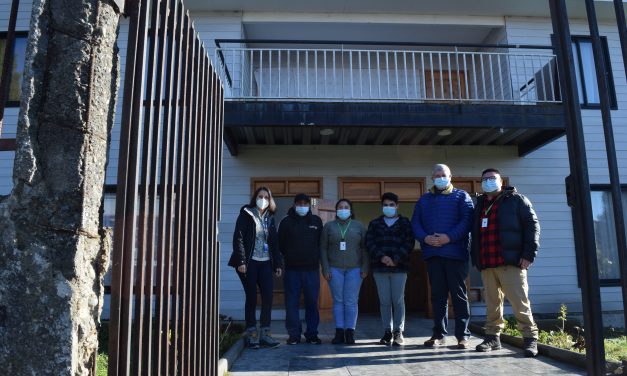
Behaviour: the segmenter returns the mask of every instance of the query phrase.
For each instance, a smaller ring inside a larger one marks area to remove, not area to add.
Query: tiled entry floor
[[[550,375],[585,375],[584,370],[540,356],[532,359],[523,357],[522,350],[505,345],[504,349],[487,353],[474,352],[474,347],[481,342],[481,338],[471,337],[471,350],[457,350],[454,336],[448,337],[451,346],[433,349],[426,348],[421,344],[431,336],[431,321],[423,318],[409,318],[406,324],[405,333],[406,345],[402,348],[382,346],[377,343],[382,334],[379,318],[372,317],[360,317],[356,332],[357,344],[350,346],[329,344],[334,332],[332,321],[321,323],[320,336],[323,341],[323,345],[312,345],[304,343],[292,346],[285,344],[286,335],[283,322],[273,322],[274,336],[283,343],[277,348],[255,350],[245,349],[230,371],[230,376],[258,376],[299,375],[306,376],[365,375],[475,375],[484,374],[488,375],[505,374],[516,376],[539,374]]]

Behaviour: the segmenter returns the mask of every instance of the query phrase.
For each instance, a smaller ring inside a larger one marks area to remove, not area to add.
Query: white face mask
[[[450,179],[447,177],[439,177],[434,179],[434,185],[435,185],[437,189],[445,189],[450,183]]]
[[[383,213],[386,217],[392,218],[396,216],[397,210],[397,208],[395,207],[384,206],[382,209]]]
[[[500,188],[498,183],[496,179],[492,180],[488,180],[482,181],[482,188],[485,193],[489,193],[497,191]]]
[[[295,208],[295,212],[300,216],[306,216],[309,211],[309,207],[307,206],[296,206]]]
[[[269,200],[264,198],[258,198],[256,201],[256,203],[257,207],[261,210],[265,210],[269,205]]]
[[[349,218],[351,214],[351,210],[349,209],[338,209],[336,213],[337,217],[342,220],[345,220]]]

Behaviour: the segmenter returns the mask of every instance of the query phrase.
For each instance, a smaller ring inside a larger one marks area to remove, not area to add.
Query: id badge
[[[264,243],[263,249],[264,253],[267,253],[265,254],[269,253],[269,247],[267,243]]]
[[[340,251],[346,251],[347,248],[346,241],[340,241],[340,248],[339,246]]]
[[[488,226],[488,218],[482,218],[482,220],[481,227],[483,228],[487,228]]]

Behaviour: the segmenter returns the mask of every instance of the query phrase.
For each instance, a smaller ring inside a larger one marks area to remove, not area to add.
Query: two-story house
[[[451,166],[454,185],[472,193],[480,192],[480,172],[489,166],[500,169],[509,182],[532,201],[542,224],[540,255],[529,274],[531,300],[536,313],[555,313],[563,302],[571,312],[581,312],[581,293],[578,285],[571,212],[566,202],[564,179],[569,173],[564,118],[551,35],[552,29],[547,0],[460,1],[311,1],[191,0],[187,4],[225,86],[225,126],[221,213],[219,237],[221,251],[220,312],[242,319],[244,294],[235,272],[227,264],[236,217],[256,186],[269,186],[277,198],[279,216],[285,215],[295,193],[305,192],[316,198],[315,208],[325,219],[330,217],[336,199],[351,198],[357,218],[366,224],[380,213],[379,197],[386,190],[400,194],[400,213],[410,217],[416,200],[431,186],[431,167],[438,162]],[[604,311],[609,313],[622,309],[617,255],[596,77],[584,7],[581,2],[568,2],[586,141]],[[621,179],[627,181],[627,104],[625,76],[611,1],[597,1],[597,11],[611,78],[610,86]],[[30,3],[23,0],[19,12],[13,83],[2,138],[14,137]],[[419,313],[429,312],[427,272],[416,248],[406,291],[408,310]],[[0,195],[11,189],[12,152],[3,150],[0,154]],[[379,312],[373,280],[365,280],[360,297],[361,312]],[[484,315],[480,277],[472,270],[470,280],[473,315]],[[119,127],[113,133],[107,179],[110,192],[115,191]],[[275,317],[282,317],[282,283],[276,280]],[[0,0],[0,30],[6,29],[9,0]],[[113,219],[114,192],[106,198],[107,217]],[[324,290],[320,302],[322,310],[330,307],[330,298]],[[125,46],[126,23],[120,29],[120,47]]]

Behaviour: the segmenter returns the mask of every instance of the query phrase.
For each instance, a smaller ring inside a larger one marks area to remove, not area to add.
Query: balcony
[[[349,44],[320,49],[321,41],[315,45],[302,47],[217,47],[216,54],[217,69],[226,86],[225,91],[227,111],[226,126],[230,129],[231,141],[237,144],[308,143],[353,144],[423,144],[415,133],[422,130],[427,144],[432,144],[438,130],[456,128],[452,138],[440,138],[436,144],[468,145],[481,144],[518,145],[521,156],[563,134],[563,118],[555,55],[547,47],[513,48],[485,45],[438,46],[434,45],[397,46],[380,44],[346,48]],[[284,128],[313,127],[312,134],[295,141],[293,137],[281,137]],[[366,137],[358,131],[348,135],[339,128],[355,127],[382,128]],[[327,129],[328,139],[314,131],[316,127]],[[278,131],[271,138],[260,127]],[[393,127],[408,137],[401,137],[398,132],[388,132]],[[478,135],[474,141],[470,134]]]

